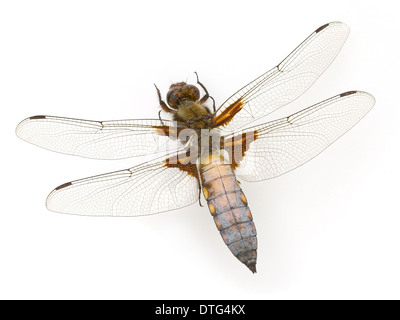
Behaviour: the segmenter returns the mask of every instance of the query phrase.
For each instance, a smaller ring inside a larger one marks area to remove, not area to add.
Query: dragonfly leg
[[[155,89],[156,87],[159,103],[159,104],[162,109],[163,110],[168,113],[175,113],[175,111],[168,107],[168,105],[162,100],[160,91],[156,85],[154,83]]]
[[[204,207],[201,202],[201,186],[199,181],[199,203],[200,207]]]
[[[209,95],[208,91],[204,85],[199,81],[199,78],[197,72],[195,72],[197,80],[197,84],[205,91],[205,95],[199,100],[199,103],[202,104],[206,102],[209,98],[213,101],[213,107],[214,113],[216,110],[215,106],[215,102],[214,98]]]
[[[200,207],[204,207],[203,206],[201,202],[201,193],[202,187],[200,179],[200,173],[197,169],[197,173],[198,187],[199,192],[198,199]],[[190,142],[189,140],[188,143]]]
[[[161,114],[162,110],[160,110],[158,114],[160,122],[161,122],[162,126],[164,126],[164,123],[161,117]]]

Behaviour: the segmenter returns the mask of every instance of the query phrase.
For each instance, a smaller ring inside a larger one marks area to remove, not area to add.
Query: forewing
[[[277,177],[302,165],[317,155],[356,124],[373,106],[375,102],[374,97],[366,92],[356,91],[351,91],[333,97],[287,117],[261,125],[250,128],[224,138],[225,149],[232,153],[237,176],[246,181],[258,181]]]
[[[343,45],[349,33],[349,28],[344,23],[338,22],[333,22],[320,27],[315,31],[305,40],[285,59],[279,64],[244,87],[237,92],[221,105],[221,107],[217,110],[215,122],[216,126],[223,126],[226,130],[234,131],[258,119],[291,102],[300,96],[308,89],[333,61]]]
[[[17,126],[16,131],[17,136],[26,141],[46,149],[62,153],[90,158],[101,159],[120,159],[137,156],[162,152],[169,152],[183,148],[182,144],[177,140],[173,138],[176,134],[176,123],[166,120],[128,120],[106,121],[96,121],[48,116],[34,116],[24,120]]]
[[[187,206],[197,201],[199,196],[199,187],[196,165],[191,163],[183,164],[173,164],[176,156],[160,159],[140,165],[128,169],[65,183],[52,191],[47,198],[46,205],[49,210],[62,213],[93,216],[136,216],[153,214]]]

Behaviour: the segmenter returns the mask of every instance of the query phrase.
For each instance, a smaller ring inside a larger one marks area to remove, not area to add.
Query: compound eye
[[[185,85],[182,90],[185,94],[188,100],[190,100],[194,102],[199,100],[200,96],[200,92],[198,88],[196,86],[192,85]]]
[[[180,94],[179,92],[180,88],[173,88],[175,89],[170,89],[167,94],[167,102],[170,107],[176,109],[178,109],[180,102]]]

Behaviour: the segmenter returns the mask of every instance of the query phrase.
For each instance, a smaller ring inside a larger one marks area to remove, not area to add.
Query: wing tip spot
[[[320,32],[324,29],[330,25],[330,23],[328,23],[324,25],[315,30],[315,33],[319,33]]]
[[[36,115],[38,116],[34,116],[27,118],[30,120],[44,119],[47,117],[43,115]]]
[[[355,94],[359,91],[350,91],[343,93],[338,96],[342,97],[350,95]]]
[[[55,188],[55,191],[57,191],[64,188],[69,186],[72,185],[72,182],[68,182],[66,183],[65,183]]]

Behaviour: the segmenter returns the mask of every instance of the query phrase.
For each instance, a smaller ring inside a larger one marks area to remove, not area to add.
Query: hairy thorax
[[[204,128],[208,128],[210,123],[211,114],[207,107],[199,103],[191,101],[182,102],[177,111],[176,117],[178,122],[186,122],[190,127],[199,129]]]

